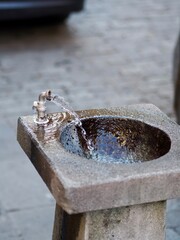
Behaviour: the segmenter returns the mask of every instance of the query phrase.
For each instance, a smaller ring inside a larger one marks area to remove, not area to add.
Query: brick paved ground
[[[51,239],[54,205],[54,201],[45,186],[16,141],[16,124],[18,116],[31,114],[32,103],[41,91],[49,88],[54,89],[66,98],[75,109],[82,109],[108,107],[136,103],[153,103],[174,119],[172,104],[173,92],[171,77],[171,71],[172,53],[178,33],[180,20],[180,0],[158,0],[141,1],[135,0],[110,0],[88,0],[84,11],[77,15],[72,15],[65,26],[30,27],[18,29],[13,27],[6,30],[1,30],[0,37],[0,145],[1,158],[0,165],[0,240],[47,240]],[[180,201],[174,200],[168,203],[167,219],[167,240],[180,240]],[[52,112],[55,107],[49,106]]]

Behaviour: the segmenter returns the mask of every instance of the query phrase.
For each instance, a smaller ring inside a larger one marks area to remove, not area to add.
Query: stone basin
[[[66,126],[61,133],[60,137],[60,141],[64,148],[71,152],[83,157],[91,158],[98,161],[110,163],[138,163],[151,160],[156,159],[166,154],[170,149],[171,141],[168,135],[163,131],[158,128],[152,126],[140,121],[129,118],[108,116],[102,117],[101,115],[96,117],[86,118],[81,120],[83,129],[87,132],[85,138],[83,136],[81,127],[75,126],[75,124],[71,123]],[[93,150],[88,152],[87,140],[90,140],[91,144],[90,146]]]
[[[178,125],[170,119],[156,107],[150,104],[143,104],[141,105],[132,105],[113,109],[85,110],[77,112],[82,120],[83,126],[87,133],[88,138],[91,138],[93,146],[97,154],[94,156],[88,156],[87,146],[81,137],[80,129],[75,129],[68,114],[58,113],[49,115],[49,123],[45,126],[38,126],[34,122],[34,116],[27,116],[19,118],[18,125],[18,140],[21,146],[33,164],[55,198],[58,205],[62,207],[67,213],[80,213],[95,210],[99,210],[162,201],[172,198],[180,197],[180,129]],[[134,163],[132,164],[120,164],[122,163]]]

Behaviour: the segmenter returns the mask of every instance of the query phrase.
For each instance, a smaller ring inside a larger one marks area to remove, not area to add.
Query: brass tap
[[[36,109],[37,114],[37,118],[35,120],[36,123],[39,124],[46,124],[48,122],[48,118],[46,114],[46,106],[45,104],[47,100],[50,101],[51,101],[52,97],[51,96],[51,91],[49,90],[44,92],[43,92],[39,95],[39,99],[38,101],[34,101],[33,105],[33,109]]]

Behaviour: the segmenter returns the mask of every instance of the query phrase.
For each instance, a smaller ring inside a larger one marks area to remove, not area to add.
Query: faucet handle
[[[38,113],[39,112],[40,114],[40,112],[44,112],[45,115],[46,105],[45,107],[45,102],[38,101],[34,101],[33,105],[33,109],[36,109]]]
[[[32,108],[36,110],[37,114],[37,118],[35,120],[36,123],[39,124],[45,124],[49,121],[46,114],[46,109],[45,102],[38,101],[34,101],[33,106]]]
[[[34,101],[33,104],[32,108],[34,109],[38,109],[37,108],[39,104],[39,102],[38,101]]]

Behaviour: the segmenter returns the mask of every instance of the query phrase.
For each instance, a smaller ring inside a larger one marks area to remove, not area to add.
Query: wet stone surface
[[[171,142],[167,134],[162,131],[161,130],[139,121],[125,118],[101,117],[95,117],[82,120],[82,126],[86,133],[86,137],[84,140],[82,133],[82,129],[77,126],[73,124],[69,124],[62,132],[60,137],[60,141],[65,148],[70,152],[89,158],[102,162],[125,163],[123,164],[134,163],[139,163],[143,161],[147,161],[152,160],[164,155],[170,150]],[[86,138],[89,142],[90,140],[92,149],[90,152],[88,148]]]

